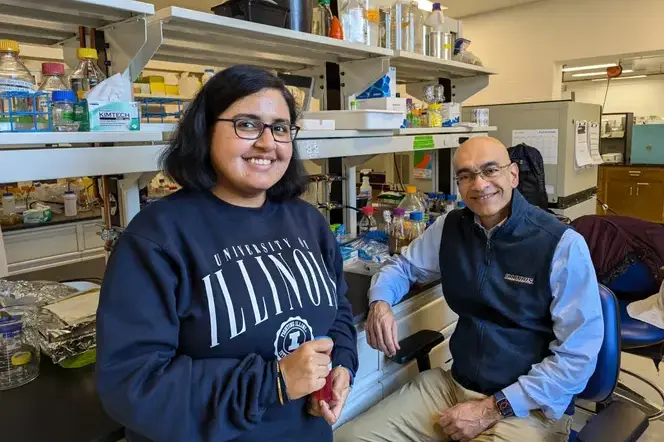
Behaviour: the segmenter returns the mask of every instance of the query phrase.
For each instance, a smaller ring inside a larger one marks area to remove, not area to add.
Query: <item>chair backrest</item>
[[[619,296],[622,294],[645,294],[649,297],[652,293],[656,293],[659,289],[657,282],[648,268],[642,261],[636,260],[619,276],[609,283],[608,287]]]
[[[599,291],[604,321],[604,339],[599,354],[596,368],[585,389],[578,397],[593,402],[600,402],[606,400],[612,393],[617,383],[620,369],[621,347],[621,339],[619,305],[616,297],[613,292],[600,284]]]

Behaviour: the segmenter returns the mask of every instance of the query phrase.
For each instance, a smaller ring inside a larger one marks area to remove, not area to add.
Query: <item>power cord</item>
[[[405,188],[403,182],[400,172],[400,169],[398,165],[397,160],[396,153],[393,153],[393,157],[394,163],[395,168],[401,189],[402,192],[405,192]]]
[[[598,198],[596,198],[597,202],[600,204],[604,211],[607,211],[612,213],[617,216],[621,216],[620,214],[616,212],[608,206],[608,205]]]

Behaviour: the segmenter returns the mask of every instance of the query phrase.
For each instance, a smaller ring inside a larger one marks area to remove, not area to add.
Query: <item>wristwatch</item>
[[[500,413],[504,418],[512,417],[516,416],[509,401],[501,390],[493,395],[496,401],[497,407]]]

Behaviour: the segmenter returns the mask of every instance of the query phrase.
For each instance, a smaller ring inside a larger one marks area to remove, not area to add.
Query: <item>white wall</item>
[[[560,86],[557,62],[593,57],[664,49],[664,27],[661,22],[664,17],[664,0],[547,0],[517,7],[471,17],[464,18],[464,36],[472,40],[470,48],[488,66],[498,71],[498,75],[491,78],[489,87],[469,100],[466,104],[489,104],[541,100],[559,98]]]
[[[647,116],[651,115],[664,116],[664,76],[653,77],[628,80],[611,81],[604,110],[605,113],[633,112],[637,116]],[[607,82],[580,82],[578,83],[568,83],[564,86],[567,90],[562,96],[568,98],[571,92],[575,92],[576,101],[587,103],[602,104],[605,97]]]

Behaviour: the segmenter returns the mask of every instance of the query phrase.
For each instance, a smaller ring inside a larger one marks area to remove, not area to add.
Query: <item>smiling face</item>
[[[219,179],[213,192],[228,202],[239,205],[255,205],[245,202],[249,200],[259,201],[260,205],[265,199],[266,191],[277,183],[283,176],[287,169],[293,153],[293,143],[289,141],[285,142],[276,142],[270,129],[266,127],[259,139],[245,139],[258,132],[256,123],[276,124],[280,126],[274,128],[279,140],[288,140],[288,134],[279,135],[291,122],[288,104],[278,89],[265,89],[238,100],[217,117],[221,119],[242,119],[237,124],[237,134],[232,121],[217,121],[214,127],[211,142],[211,161]]]
[[[518,166],[510,161],[509,155],[504,145],[494,138],[486,137],[471,138],[460,146],[454,157],[454,167],[461,195],[469,208],[478,215],[485,228],[491,228],[506,218],[509,214],[513,190],[518,186]],[[484,176],[476,175],[480,171],[484,171]]]

